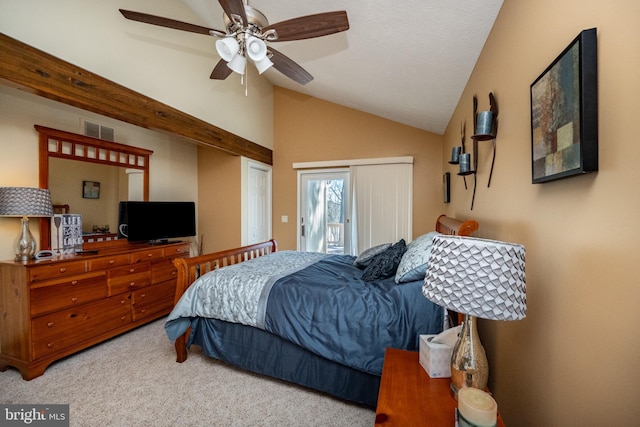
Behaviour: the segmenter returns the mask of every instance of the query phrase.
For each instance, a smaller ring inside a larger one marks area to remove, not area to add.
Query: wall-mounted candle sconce
[[[496,100],[493,93],[489,93],[490,106],[490,110],[478,112],[478,103],[477,98],[474,94],[473,101],[474,133],[471,137],[473,141],[473,168],[471,164],[471,153],[467,153],[465,149],[465,125],[461,125],[461,139],[462,145],[453,147],[450,163],[459,165],[459,170],[458,175],[463,176],[465,185],[465,190],[467,188],[466,175],[474,175],[474,184],[471,208],[472,211],[474,205],[477,181],[478,159],[478,141],[492,141],[493,150],[493,154],[487,187],[490,187],[495,160],[496,152],[496,140],[498,124],[497,120],[498,112],[498,108]]]

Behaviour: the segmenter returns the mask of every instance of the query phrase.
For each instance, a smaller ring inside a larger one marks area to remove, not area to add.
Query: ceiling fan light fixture
[[[264,58],[258,61],[253,61],[257,69],[259,74],[261,74],[268,69],[274,65],[272,61],[266,56]]]
[[[228,62],[230,62],[238,54],[239,50],[239,44],[237,40],[233,37],[226,37],[216,41],[216,49],[221,58]]]
[[[228,62],[227,66],[233,71],[237,73],[242,75],[245,73],[246,63],[246,58],[241,54],[237,54]]]
[[[246,50],[247,54],[251,60],[255,62],[261,60],[266,57],[267,52],[267,48],[266,43],[262,40],[254,36],[249,36],[246,42]]]

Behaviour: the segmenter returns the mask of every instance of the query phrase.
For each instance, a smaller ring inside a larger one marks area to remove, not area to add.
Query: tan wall
[[[443,211],[441,179],[442,175],[442,137],[437,135],[281,88],[276,87],[274,91],[275,113],[274,122],[273,211],[273,235],[281,249],[296,249],[297,171],[291,166],[296,162],[403,156],[414,156],[413,235],[417,236],[433,229],[436,217]],[[289,223],[280,222],[283,215],[289,216]]]
[[[638,157],[637,126],[640,55],[640,3],[635,0],[594,1],[542,0],[537,1],[505,0],[494,28],[446,132],[443,165],[452,146],[458,144],[460,122],[472,123],[472,96],[477,93],[481,107],[488,107],[488,93],[493,90],[500,108],[497,158],[491,188],[487,187],[490,146],[481,146],[479,185],[475,208],[470,212],[471,192],[463,190],[461,178],[453,178],[451,215],[472,215],[480,221],[480,236],[522,243],[526,248],[528,318],[518,322],[482,322],[480,331],[490,360],[490,383],[507,426],[576,426],[637,425],[640,413],[636,392],[638,375],[635,368],[640,360],[640,323],[636,313],[640,300],[637,242],[640,236],[636,223],[640,202],[638,195],[639,176],[632,162]],[[583,29],[598,27],[600,172],[537,185],[531,184],[530,111],[529,85]]]
[[[199,237],[203,242],[204,253],[212,252],[241,246],[241,157],[211,148],[198,146],[198,221]]]

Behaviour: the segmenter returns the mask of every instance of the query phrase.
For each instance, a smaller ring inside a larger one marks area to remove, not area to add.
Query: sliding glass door
[[[299,242],[299,247],[301,251],[341,254],[350,253],[351,222],[349,218],[349,198],[350,190],[348,169],[338,169],[336,170],[308,171],[299,172]]]

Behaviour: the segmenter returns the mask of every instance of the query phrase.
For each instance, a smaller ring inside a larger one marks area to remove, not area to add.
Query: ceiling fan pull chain
[[[244,79],[245,91],[245,97],[248,97],[248,73],[245,64],[245,74],[241,77]]]

